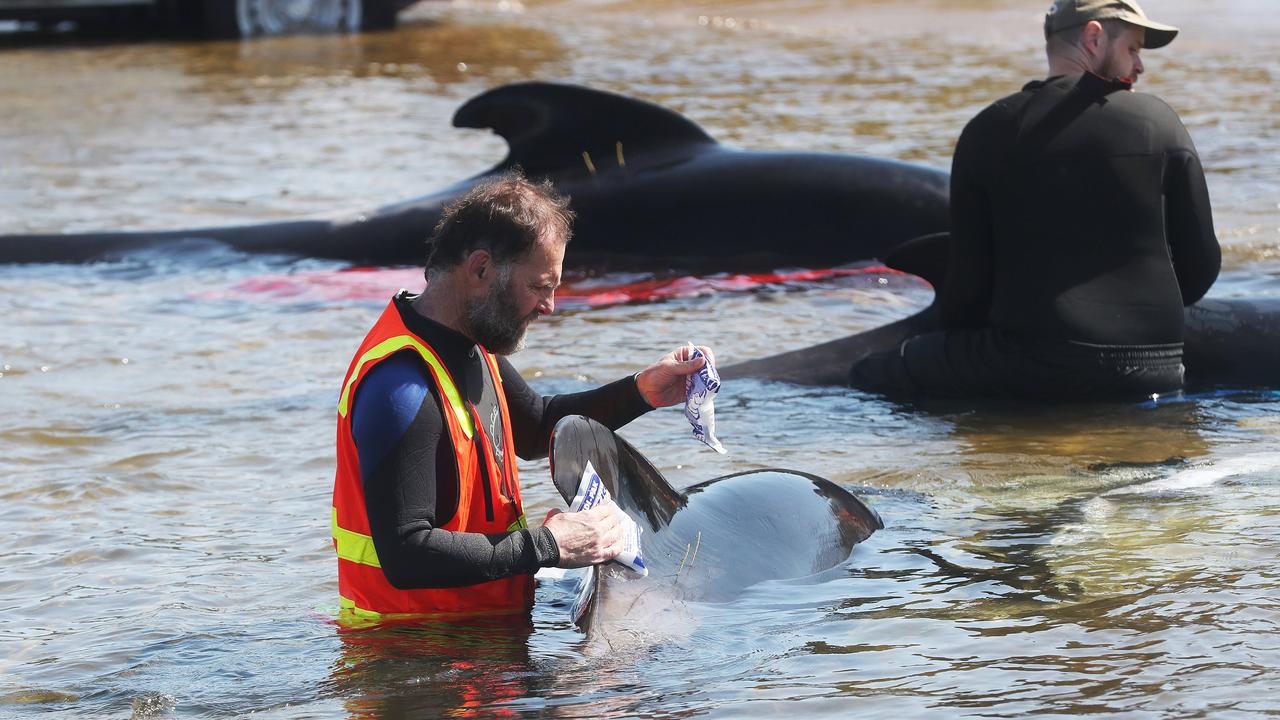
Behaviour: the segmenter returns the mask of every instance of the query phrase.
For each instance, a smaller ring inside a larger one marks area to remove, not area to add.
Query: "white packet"
[[[611,495],[599,475],[588,460],[575,496],[570,506],[570,510],[576,512],[592,508],[611,500]],[[624,549],[613,561],[643,576],[647,576],[648,572],[643,560],[640,537],[643,530],[624,512],[619,511],[620,520],[623,526],[624,538]]]
[[[693,353],[690,359],[702,356],[706,361],[703,367],[685,379],[686,399],[684,414],[691,424],[693,436],[721,454],[728,453],[715,436],[714,407],[714,399],[720,388],[720,378],[710,358],[690,343]]]

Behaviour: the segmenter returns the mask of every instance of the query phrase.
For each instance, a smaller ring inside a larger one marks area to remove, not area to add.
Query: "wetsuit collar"
[[[458,368],[466,365],[469,359],[475,357],[472,352],[478,345],[464,334],[420,314],[410,305],[416,296],[405,291],[396,295],[393,301],[406,327],[416,335],[424,339],[441,357],[447,367]]]
[[[1048,85],[1077,78],[1075,84],[1078,89],[1099,96],[1108,94],[1115,91],[1132,89],[1132,83],[1117,79],[1107,79],[1090,72],[1077,75],[1061,75],[1051,76],[1043,80],[1032,81],[1023,86],[1023,91],[1033,91],[1038,90]]]

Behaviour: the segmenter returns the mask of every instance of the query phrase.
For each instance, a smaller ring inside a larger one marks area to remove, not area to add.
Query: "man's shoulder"
[[[980,111],[966,124],[963,134],[971,137],[993,131],[1006,126],[1013,121],[1026,101],[1026,93],[1021,91],[997,100],[988,105]]]
[[[411,409],[415,412],[422,399],[432,388],[425,363],[417,353],[409,351],[401,351],[392,354],[378,362],[365,376],[360,383],[355,403],[357,410],[370,410],[375,413],[392,412],[401,413]]]
[[[1162,98],[1153,94],[1134,90],[1136,91],[1123,92],[1114,94],[1112,98],[1117,104],[1128,107],[1140,109],[1150,113],[1165,115],[1174,119],[1179,119],[1178,113]]]
[[[366,386],[372,381],[381,384],[416,384],[425,382],[427,373],[425,362],[418,353],[405,349],[389,355],[375,365],[369,372],[364,381]]]
[[[989,104],[974,117],[973,121],[991,122],[1010,117],[1016,116],[1022,107],[1026,105],[1045,84],[1041,81],[1029,82],[1018,90],[1002,97]]]
[[[1188,131],[1177,112],[1162,98],[1149,93],[1130,91],[1113,94],[1111,98],[1112,117],[1119,123],[1142,127],[1144,135],[1152,144],[1152,151],[1195,151]]]

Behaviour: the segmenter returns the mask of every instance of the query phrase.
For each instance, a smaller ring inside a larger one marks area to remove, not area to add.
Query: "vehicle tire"
[[[216,37],[246,37],[309,33],[353,32],[365,29],[382,29],[394,26],[395,10],[392,0],[203,0],[203,28],[206,34]]]

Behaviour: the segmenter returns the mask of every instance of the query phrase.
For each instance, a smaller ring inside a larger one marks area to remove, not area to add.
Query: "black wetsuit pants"
[[[1017,338],[994,328],[932,332],[908,338],[895,350],[871,355],[852,366],[849,382],[855,387],[889,395],[931,397],[999,397],[1044,401],[1133,399],[1180,390],[1183,385],[1182,344],[1107,346],[1075,342]]]

